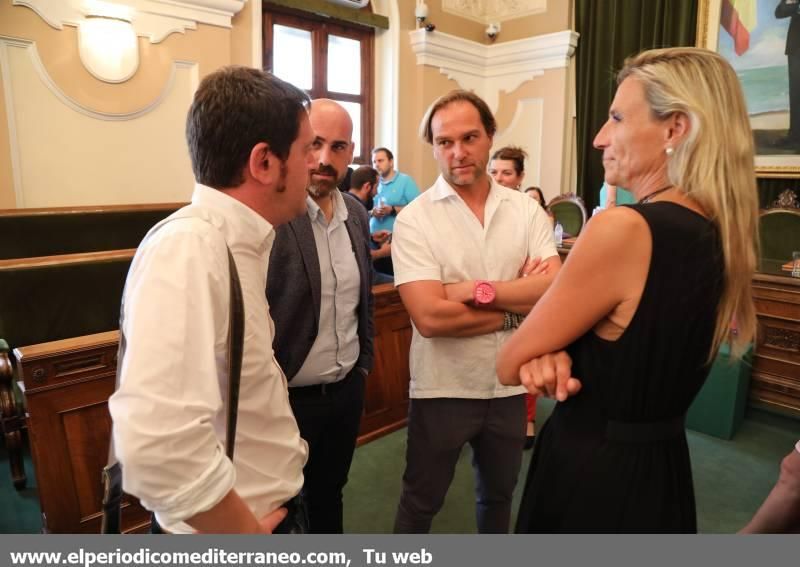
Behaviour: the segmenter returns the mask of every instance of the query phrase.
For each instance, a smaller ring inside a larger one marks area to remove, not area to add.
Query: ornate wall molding
[[[77,27],[87,15],[101,13],[105,11],[115,12],[121,10],[131,13],[131,23],[138,36],[147,37],[151,43],[159,43],[172,33],[184,33],[186,29],[196,29],[198,23],[230,28],[232,17],[242,9],[246,0],[57,0],[12,0],[13,5],[25,6],[33,10],[49,25],[60,30],[66,25]]]
[[[8,46],[25,48],[33,42],[0,36],[0,77],[2,77],[3,91],[6,113],[11,163],[13,188],[17,207],[23,207],[24,197],[22,189],[22,183],[19,146],[15,112],[15,106],[8,53]]]
[[[188,76],[188,81],[184,78],[183,83],[188,83],[189,91],[194,92],[199,82],[199,69],[197,63],[186,61],[174,61],[169,76],[158,96],[144,107],[127,113],[107,113],[94,110],[71,98],[60,89],[49,75],[40,58],[35,43],[29,40],[4,36],[0,36],[0,73],[3,79],[3,90],[0,94],[4,97],[10,150],[13,190],[17,207],[38,206],[29,202],[26,189],[32,182],[29,178],[30,168],[26,169],[23,162],[23,152],[29,153],[30,128],[25,129],[23,120],[18,124],[18,113],[30,112],[24,108],[20,110],[26,103],[25,98],[19,96],[20,88],[17,84],[20,70],[28,69],[45,90],[53,96],[54,105],[61,104],[63,108],[98,122],[122,122],[133,123],[158,109],[169,99],[175,95],[177,75]]]
[[[144,107],[130,112],[122,113],[111,113],[101,112],[84,105],[67,95],[55,82],[49,74],[43,64],[36,48],[35,42],[29,40],[4,36],[0,36],[0,62],[7,59],[6,52],[7,48],[20,48],[25,50],[32,66],[43,83],[64,105],[81,114],[96,119],[110,121],[124,121],[137,119],[157,108],[169,94],[172,90],[177,69],[192,69],[197,74],[197,62],[187,61],[174,61],[168,78],[158,96]],[[4,81],[4,85],[10,86],[13,78],[7,70],[2,68]],[[195,86],[200,82],[198,77],[194,80]],[[9,101],[7,100],[7,108],[13,108],[13,99],[11,102],[12,106],[8,106]]]
[[[547,8],[547,0],[442,0],[442,11],[485,24],[513,19],[535,14],[546,12]]]
[[[490,45],[486,45],[440,32],[426,32],[423,28],[409,32],[412,47],[417,59],[417,64],[438,67],[441,73],[454,80],[463,88],[472,90],[484,98],[493,112],[497,110],[500,91],[511,92],[526,81],[541,75],[548,69],[566,68],[577,45],[579,34],[570,30],[537,36],[525,39]]]

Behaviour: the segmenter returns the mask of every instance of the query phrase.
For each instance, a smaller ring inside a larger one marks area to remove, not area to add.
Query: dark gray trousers
[[[520,471],[526,428],[526,409],[523,395],[485,400],[442,398],[410,400],[409,406],[406,468],[403,478],[403,486],[394,526],[394,533],[428,533],[433,519],[441,508],[450,485],[462,447],[468,442],[473,450],[473,467],[476,478],[476,512],[478,533],[509,533],[512,494]]]

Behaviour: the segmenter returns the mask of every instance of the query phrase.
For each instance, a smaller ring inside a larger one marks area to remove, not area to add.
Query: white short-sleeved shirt
[[[478,279],[504,281],[516,279],[520,268],[528,257],[545,259],[557,255],[551,225],[546,214],[536,201],[517,191],[503,187],[492,181],[485,209],[483,226],[451,186],[440,176],[432,187],[402,210],[397,218],[393,232],[392,251],[396,286],[415,281],[436,280],[446,284]],[[501,346],[511,332],[500,331],[469,338],[423,337],[414,326],[410,356],[410,398],[435,398],[439,397],[487,399],[524,393],[524,388],[503,386],[498,381],[495,369],[496,357]]]

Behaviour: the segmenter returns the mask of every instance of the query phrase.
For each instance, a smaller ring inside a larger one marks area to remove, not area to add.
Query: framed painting
[[[739,77],[747,104],[756,148],[756,172],[759,177],[800,177],[800,0],[698,0],[697,44],[719,53],[729,61]],[[790,81],[794,85],[790,92]]]

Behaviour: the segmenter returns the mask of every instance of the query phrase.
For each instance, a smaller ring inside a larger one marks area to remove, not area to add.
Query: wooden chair
[[[548,205],[548,209],[552,212],[557,222],[560,223],[564,231],[564,236],[578,236],[587,220],[587,214],[583,199],[572,193],[568,193],[553,198]]]
[[[759,222],[759,233],[761,244],[760,257],[765,260],[786,262],[792,258],[792,252],[800,250],[800,209],[792,208],[772,208],[761,211]]]

